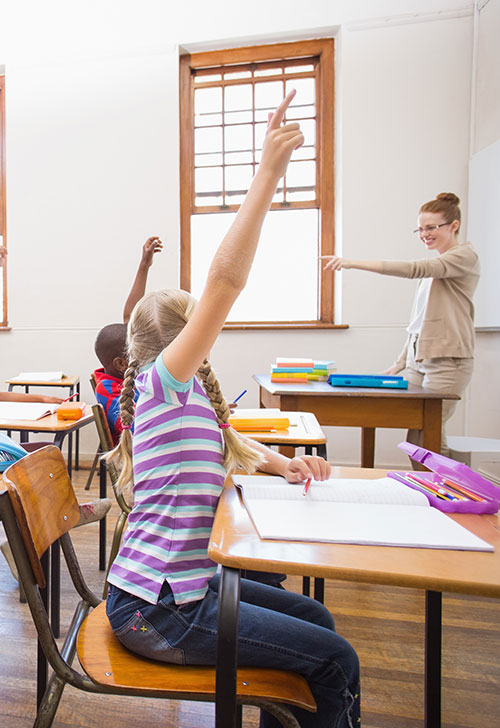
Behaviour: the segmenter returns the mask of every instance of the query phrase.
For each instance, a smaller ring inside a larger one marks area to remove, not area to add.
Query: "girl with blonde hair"
[[[480,275],[478,255],[470,243],[459,243],[458,236],[461,224],[460,199],[453,193],[439,193],[435,199],[423,204],[420,209],[417,228],[413,231],[429,251],[436,251],[438,255],[429,259],[406,261],[382,260],[355,260],[334,256],[321,256],[327,260],[326,270],[357,269],[392,276],[419,279],[405,345],[397,359],[384,373],[390,375],[401,373],[409,382],[438,392],[462,395],[472,376],[474,347],[474,308],[472,300]],[[445,427],[456,407],[457,400],[443,400],[441,453],[448,455]],[[421,446],[422,431],[409,429],[407,440]]]
[[[245,285],[257,247],[260,230],[280,178],[284,175],[293,150],[304,142],[298,123],[281,123],[295,94],[291,92],[270,117],[259,169],[227,235],[215,253],[199,303],[184,291],[161,291],[147,295],[135,307],[128,326],[129,362],[121,398],[121,417],[124,429],[118,448],[110,455],[123,463],[118,487],[133,490],[134,503],[122,546],[110,571],[107,613],[114,632],[123,644],[138,654],[170,663],[214,665],[216,652],[218,580],[215,563],[208,558],[208,543],[215,513],[227,472],[240,465],[251,472],[259,468],[297,483],[311,476],[319,481],[328,478],[331,466],[319,457],[306,456],[290,459],[241,437],[228,426],[229,409],[207,357],[236,298]],[[246,579],[242,580],[238,643],[239,661],[241,665],[290,669],[303,674],[309,681],[319,712],[295,711],[302,728],[346,728],[359,725],[359,663],[353,648],[335,632],[331,615],[321,604],[301,595]],[[278,725],[273,717],[263,712],[261,725],[270,728]],[[140,391],[134,411],[134,386]]]

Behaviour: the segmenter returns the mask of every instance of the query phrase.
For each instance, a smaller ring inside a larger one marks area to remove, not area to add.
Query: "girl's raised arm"
[[[282,124],[287,109],[296,93],[292,90],[281,103],[274,113],[269,115],[267,131],[263,146],[262,161],[234,221],[215,254],[208,272],[206,284],[199,302],[185,327],[163,353],[163,360],[170,373],[179,381],[188,381],[195,373],[208,354],[219,333],[234,302],[246,283],[256,251],[264,218],[270,206],[279,180],[285,174],[292,152],[302,144],[304,139],[298,123]]]

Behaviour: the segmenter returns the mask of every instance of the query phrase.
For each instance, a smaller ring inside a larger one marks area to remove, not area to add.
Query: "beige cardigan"
[[[410,278],[432,278],[428,300],[420,333],[417,342],[416,358],[419,362],[424,359],[445,357],[464,358],[472,357],[474,352],[474,329],[473,325],[474,311],[472,298],[478,282],[480,272],[478,256],[470,243],[455,245],[436,258],[412,261],[382,261],[382,274]],[[395,364],[399,371],[405,367],[409,336],[404,347]]]

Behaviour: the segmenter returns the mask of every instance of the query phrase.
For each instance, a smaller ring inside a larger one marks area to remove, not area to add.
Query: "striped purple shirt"
[[[123,543],[110,571],[108,582],[155,605],[164,581],[168,581],[178,605],[202,599],[205,595],[208,581],[216,572],[216,564],[208,558],[208,544],[216,509],[225,478],[222,438],[213,409],[200,383],[193,377],[187,384],[176,381],[167,370],[160,354],[152,366],[137,377],[136,385],[139,392],[134,423],[133,446],[134,502]]]

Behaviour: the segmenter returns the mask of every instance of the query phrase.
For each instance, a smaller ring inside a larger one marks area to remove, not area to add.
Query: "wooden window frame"
[[[271,61],[317,58],[319,72],[316,79],[317,96],[319,100],[316,122],[316,170],[318,199],[313,202],[287,203],[287,207],[304,209],[313,207],[318,210],[320,231],[319,237],[321,255],[334,254],[335,244],[334,207],[334,41],[331,37],[313,40],[238,48],[182,55],[180,61],[180,286],[188,292],[191,288],[191,215],[198,213],[215,212],[214,208],[194,207],[194,90],[192,80],[193,71],[223,66],[234,66]],[[335,296],[333,275],[318,265],[319,286],[318,319],[312,321],[230,322],[224,329],[300,329],[339,328],[334,323],[334,302]],[[234,211],[240,205],[227,205],[222,209],[218,207],[217,212]],[[274,203],[270,209],[281,209],[281,203]]]
[[[5,151],[5,75],[0,75],[0,233],[3,237],[3,244],[6,248],[6,174]],[[7,261],[0,267],[3,280],[3,303],[2,318],[0,322],[0,330],[9,330],[8,321],[7,292]]]

